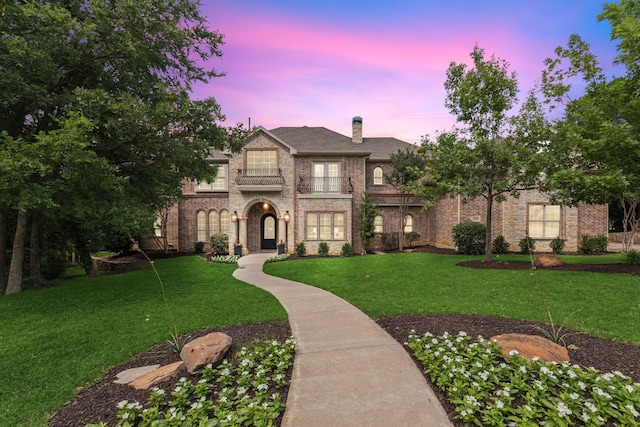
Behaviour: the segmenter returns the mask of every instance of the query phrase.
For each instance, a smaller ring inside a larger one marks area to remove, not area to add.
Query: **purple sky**
[[[598,23],[596,17],[602,11],[602,2],[590,0],[485,1],[475,0],[396,0],[392,1],[358,0],[295,0],[202,0],[202,7],[211,27],[225,35],[222,58],[212,63],[217,70],[227,75],[195,88],[195,98],[212,96],[220,103],[229,125],[241,122],[270,129],[280,126],[323,126],[346,135],[351,134],[351,117],[358,115],[363,117],[364,137],[391,136],[413,143],[419,143],[423,135],[449,129],[456,122],[444,106],[446,70],[451,62],[467,62],[475,42],[490,55],[506,60],[518,75],[521,100],[540,78],[544,58],[552,56],[555,46],[565,45],[570,34],[578,33],[589,43],[604,65],[608,66],[615,55],[615,46],[610,40],[610,28],[607,22]]]

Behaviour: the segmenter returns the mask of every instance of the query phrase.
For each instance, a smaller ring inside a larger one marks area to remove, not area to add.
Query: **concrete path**
[[[263,289],[274,295],[287,311],[292,331],[297,343],[293,372],[282,427],[399,426],[452,426],[446,414],[418,368],[403,347],[371,319],[348,302],[326,291],[304,284],[267,275],[262,272],[264,261],[273,253],[262,253],[241,257],[234,277]]]

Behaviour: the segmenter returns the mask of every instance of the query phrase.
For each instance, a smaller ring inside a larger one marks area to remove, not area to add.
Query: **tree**
[[[473,66],[470,70],[466,64],[453,63],[448,67],[445,87],[447,94],[445,105],[465,127],[456,128],[438,135],[435,141],[426,136],[421,147],[427,166],[423,172],[424,176],[417,186],[419,194],[432,200],[439,197],[461,195],[465,202],[478,197],[486,200],[486,260],[492,260],[491,233],[493,203],[504,201],[507,195],[518,197],[520,191],[537,187],[539,176],[539,166],[535,159],[540,148],[541,141],[545,141],[547,128],[542,109],[533,94],[529,94],[517,115],[511,117],[507,115],[517,101],[518,86],[515,73],[508,71],[508,62],[493,57],[485,59],[484,50],[476,45],[471,55]]]
[[[375,235],[375,219],[379,212],[378,206],[372,203],[367,193],[364,193],[363,197],[357,209],[358,220],[360,237],[363,245],[363,255],[365,254],[371,238]]]
[[[403,151],[399,149],[397,153],[390,155],[391,169],[391,173],[385,176],[385,180],[397,190],[400,196],[399,207],[400,224],[398,240],[399,244],[399,250],[403,251],[405,239],[404,233],[408,203],[414,197],[414,182],[419,176],[416,172],[424,169],[425,164],[422,156],[417,153],[415,149],[407,148]]]
[[[547,179],[544,187],[551,195],[554,200],[570,205],[575,205],[581,202],[596,204],[619,202],[623,209],[624,250],[629,250],[640,227],[640,165],[637,160],[640,156],[640,71],[639,67],[640,5],[634,2],[623,1],[618,4],[605,4],[603,11],[598,17],[599,21],[608,20],[612,28],[612,40],[617,41],[618,55],[614,62],[624,67],[626,75],[608,79],[589,47],[578,35],[571,35],[567,47],[556,47],[556,57],[547,59],[541,89],[551,110],[558,107],[563,108],[562,116],[554,122],[554,131],[547,147]],[[576,98],[574,94],[575,86],[584,87],[584,93]]]
[[[133,236],[143,228],[150,229],[156,212],[179,191],[183,179],[212,178],[216,171],[207,161],[211,148],[238,150],[246,133],[240,125],[229,130],[221,126],[224,116],[213,98],[195,101],[188,97],[192,84],[222,75],[208,65],[221,54],[222,35],[208,29],[195,1],[144,0],[133,2],[123,0],[82,2],[25,0],[4,2],[0,7],[0,151],[0,168],[11,171],[11,178],[0,176],[0,210],[10,212],[0,216],[3,222],[15,217],[21,226],[21,211],[30,219],[32,211],[38,211],[52,227],[66,230],[55,235],[70,235],[87,260],[90,247],[109,241],[110,236]],[[74,149],[64,152],[63,133],[72,133],[80,123],[83,131],[73,136]],[[15,234],[13,256],[23,256],[25,239]],[[10,275],[12,292],[20,289],[21,272],[14,270]],[[26,232],[28,224],[17,228],[17,233]],[[35,148],[46,147],[48,158]],[[64,165],[53,160],[65,158]],[[8,224],[0,224],[3,231]]]

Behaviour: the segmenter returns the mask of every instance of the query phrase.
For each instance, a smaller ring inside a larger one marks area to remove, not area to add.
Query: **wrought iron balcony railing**
[[[239,169],[235,181],[236,184],[242,186],[272,186],[277,185],[282,186],[284,183],[284,178],[281,169]]]
[[[349,194],[353,192],[354,188],[350,177],[345,177],[341,176],[337,177],[324,177],[300,176],[297,186],[297,191],[302,194],[321,193],[332,193]]]

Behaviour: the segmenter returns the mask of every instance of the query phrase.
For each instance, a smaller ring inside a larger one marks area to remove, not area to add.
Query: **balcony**
[[[355,190],[351,181],[351,177],[317,177],[305,176],[307,177],[300,176],[296,189],[301,194],[350,194]]]
[[[282,191],[284,180],[281,169],[239,169],[235,181],[237,188],[241,191],[246,191],[275,192]]]

